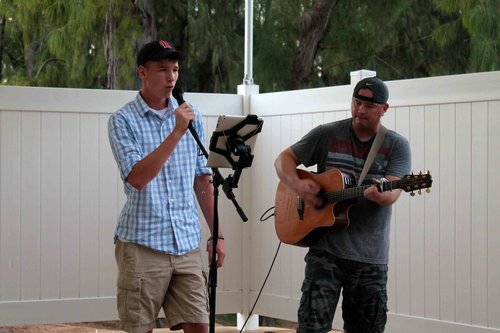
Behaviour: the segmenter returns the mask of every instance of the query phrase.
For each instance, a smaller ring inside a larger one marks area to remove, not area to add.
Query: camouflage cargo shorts
[[[301,289],[302,293],[298,315],[298,333],[322,333],[331,330],[333,319],[341,291],[342,289],[342,315],[344,322],[344,329],[346,333],[380,333],[384,331],[387,318],[387,265],[377,265],[364,263],[338,258],[324,251],[310,250],[305,258],[306,263],[305,278]]]

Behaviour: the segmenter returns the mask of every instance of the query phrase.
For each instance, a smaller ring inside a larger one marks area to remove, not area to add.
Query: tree
[[[500,2],[496,0],[471,1],[467,0],[436,0],[437,8],[447,14],[455,16],[454,20],[436,30],[433,37],[444,47],[450,47],[455,40],[461,37],[462,28],[466,30],[469,36],[470,48],[470,56],[468,62],[468,71],[474,72],[481,71],[491,71],[500,69],[500,59],[498,55],[500,51]]]
[[[500,2],[493,0],[470,1],[464,0],[391,0],[377,1],[355,0],[254,0],[254,78],[262,92],[336,85],[350,83],[349,71],[362,68],[373,69],[385,80],[454,74],[470,71],[496,70],[500,68],[498,59]],[[244,37],[244,8],[242,0],[190,0],[168,1],[140,0],[95,0],[77,1],[55,0],[0,0],[0,52],[2,84],[86,88],[137,89],[139,85],[136,68],[136,54],[143,44],[154,39],[165,39],[188,55],[187,61],[181,63],[180,85],[188,92],[234,92],[243,79]]]
[[[337,3],[337,0],[316,0],[312,7],[302,15],[299,21],[301,36],[295,53],[294,60],[292,65],[290,78],[288,84],[288,89],[296,89],[307,88],[311,81],[315,57],[316,57],[319,43],[323,38],[330,23],[331,14]]]
[[[409,1],[392,1],[390,8],[371,2],[360,1],[340,2],[334,16],[331,29],[334,33],[327,35],[322,45],[321,56],[318,66],[317,74],[326,85],[349,83],[349,71],[355,68],[362,68],[373,69],[385,80],[399,79],[444,75],[463,72],[468,48],[466,37],[462,34],[463,39],[457,39],[451,48],[442,48],[431,38],[434,30],[453,19],[449,16],[441,14],[435,7],[433,0]],[[345,13],[352,13],[348,17]],[[366,19],[371,17],[379,19]]]
[[[6,18],[6,40],[8,44],[7,59],[3,56],[2,61],[8,63],[9,79],[9,84],[49,86],[65,86],[96,87],[96,72],[103,69],[103,64],[99,65],[99,59],[93,49],[92,37],[98,36],[100,31],[96,27],[96,20],[99,16],[99,1],[88,0],[84,6],[78,2],[40,0],[24,1],[8,1],[2,0],[2,11]]]
[[[142,33],[139,38],[133,40],[133,48],[136,54],[144,44],[157,39],[156,17],[155,12],[154,4],[154,0],[132,0],[133,6],[133,15],[137,17],[140,21],[140,25]],[[135,75],[135,80],[134,89],[140,88],[140,81],[137,75]]]
[[[117,88],[118,74],[117,72],[119,64],[119,60],[115,48],[113,44],[114,36],[117,27],[116,6],[114,0],[109,0],[106,15],[105,25],[103,41],[104,54],[107,67],[107,72],[106,89],[113,89]]]
[[[332,18],[332,24],[329,32],[321,46],[317,63],[314,84],[318,85],[320,80],[326,85],[347,84],[350,80],[349,72],[354,69],[359,69],[363,68],[375,70],[379,76],[386,80],[399,75],[404,75],[398,67],[397,58],[390,57],[394,53],[400,54],[411,47],[414,41],[422,37],[421,32],[411,27],[417,15],[406,17],[406,13],[412,12],[412,5],[422,8],[424,1],[413,2],[394,0],[389,4],[382,2],[370,2],[355,0],[347,2],[340,2]],[[412,52],[413,61],[421,56],[421,52]]]
[[[2,22],[3,35],[1,40],[4,51],[2,54],[2,61],[5,65],[4,78],[9,78],[13,83],[24,85],[32,82],[37,71],[35,62],[39,48],[41,36],[44,36],[44,27],[36,24],[40,21],[34,20],[30,21],[28,17],[39,9],[38,4],[30,4],[20,3],[9,0],[3,0],[0,9],[0,17],[3,17]]]
[[[237,84],[241,83],[243,75],[243,40],[244,32],[243,25],[244,9],[242,1],[213,0],[211,1],[192,1],[189,8],[188,25],[189,44],[188,48],[189,52],[189,66],[190,78],[188,85],[191,91],[228,92],[235,92]]]
[[[255,0],[254,38],[254,73],[255,81],[263,92],[283,90],[288,84],[292,63],[300,34],[298,21],[300,17],[309,6],[311,1],[294,1],[272,0]]]
[[[0,59],[3,59],[4,48],[5,42],[5,34],[6,18],[4,14],[1,18],[0,16]],[[3,66],[0,66],[0,82],[2,81],[3,73]]]

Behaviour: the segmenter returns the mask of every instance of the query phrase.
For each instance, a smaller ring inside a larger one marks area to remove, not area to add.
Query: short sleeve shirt
[[[331,232],[310,247],[327,251],[341,258],[375,264],[387,264],[388,260],[390,224],[392,206],[382,206],[361,197],[348,209],[349,226],[346,230]],[[317,126],[296,143],[291,148],[301,163],[307,166],[317,165],[318,173],[332,169],[339,169],[343,174],[356,180],[359,178],[373,141],[363,142],[356,137],[352,128],[352,118]],[[372,164],[362,185],[370,184],[373,177],[379,179],[388,175],[402,177],[410,172],[411,164],[411,156],[409,143],[404,137],[389,129],[381,146]]]
[[[201,238],[201,230],[195,196],[193,189],[195,177],[205,174],[211,174],[211,169],[206,166],[207,161],[190,133],[186,132],[157,176],[141,190],[136,189],[129,184],[126,179],[136,163],[153,151],[162,143],[175,127],[175,109],[179,106],[175,98],[170,98],[165,115],[161,118],[149,109],[139,92],[135,99],[110,116],[108,123],[109,141],[123,181],[126,201],[119,217],[115,236],[165,253],[179,255],[189,252],[199,246]],[[193,107],[195,118],[193,125],[201,141],[205,141],[201,112]]]

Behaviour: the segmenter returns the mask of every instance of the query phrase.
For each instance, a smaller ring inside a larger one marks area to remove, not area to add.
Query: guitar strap
[[[366,176],[369,169],[370,168],[381,145],[384,140],[387,130],[381,123],[379,130],[376,135],[373,143],[371,147],[360,176],[358,182],[357,181],[358,186],[361,186],[363,181]]]

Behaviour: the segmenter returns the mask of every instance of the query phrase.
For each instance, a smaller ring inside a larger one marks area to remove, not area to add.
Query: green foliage
[[[293,59],[295,49],[296,49],[299,37],[299,28],[298,21],[305,8],[302,1],[264,0],[257,0],[254,15],[255,20],[254,25],[254,77],[256,82],[260,85],[261,91],[276,91],[283,90],[286,85]]]
[[[181,63],[181,84],[186,91],[234,93],[238,84],[242,84],[244,73],[244,1],[228,0],[129,1],[113,0],[0,0],[0,19],[5,25],[5,32],[0,42],[3,47],[1,84],[85,88],[105,88],[108,83],[105,53],[111,52],[117,61],[115,89],[137,89],[136,54],[145,38],[160,38],[168,41],[188,54],[188,60]],[[311,83],[311,88],[349,83],[349,71],[365,68],[375,70],[385,80],[421,77],[500,69],[500,0],[387,0],[375,1],[355,0],[339,1],[333,10],[330,23],[316,53]],[[254,26],[253,79],[262,92],[285,90],[302,31],[299,25],[301,16],[315,5],[316,0],[254,0]],[[154,37],[146,35],[136,4],[153,6]],[[107,50],[105,41],[106,15],[110,7],[116,24]]]
[[[117,20],[117,26],[111,42],[111,47],[117,55],[119,63],[118,70],[118,81],[116,85],[118,89],[134,89],[134,81],[136,74],[136,55],[137,51],[134,47],[141,34],[141,28],[139,20],[132,13],[132,8],[129,1],[114,0],[110,0],[108,5],[113,5],[113,11]],[[104,47],[102,44],[101,47],[100,54],[104,53]],[[101,73],[105,79],[105,67]],[[103,87],[107,86],[103,83]]]
[[[491,71],[500,69],[500,57],[498,56],[500,49],[500,1],[496,0],[483,0],[479,1],[461,0],[436,0],[436,5],[440,10],[449,15],[453,15],[460,23],[445,25],[438,28],[435,33],[435,36],[442,46],[447,47],[453,42],[458,30],[463,27],[468,35],[470,46],[470,56],[468,60],[468,66],[467,70],[471,72],[486,71]]]
[[[18,63],[14,64],[10,61],[11,68],[5,76],[8,84],[25,84],[37,86],[97,88],[101,86],[98,79],[100,72],[105,71],[102,54],[97,48],[101,47],[100,40],[102,33],[99,22],[103,8],[100,1],[92,0],[84,1],[46,0],[25,0],[5,3],[11,5],[5,14],[9,19],[6,28],[9,32],[9,37],[6,41],[6,47],[14,53],[16,45],[23,45],[18,49],[23,51],[22,56],[15,56]],[[19,79],[24,71],[25,79]]]
[[[190,79],[187,86],[191,91],[235,92],[237,84],[242,83],[243,59],[244,35],[243,24],[244,11],[243,2],[218,0],[219,1],[194,1],[195,5],[189,7],[188,12],[189,62]]]

